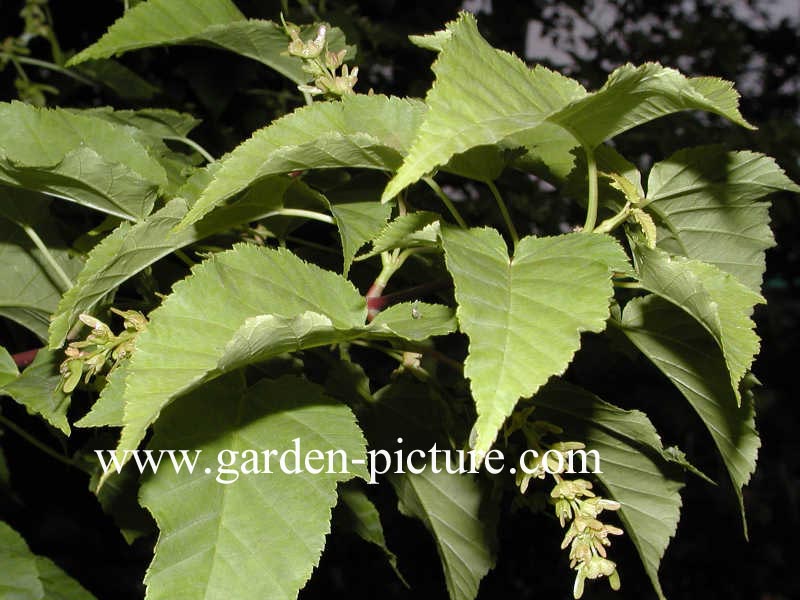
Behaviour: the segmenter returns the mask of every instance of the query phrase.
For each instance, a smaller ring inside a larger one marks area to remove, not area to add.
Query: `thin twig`
[[[38,348],[33,349],[21,352],[12,355],[13,360],[18,369],[22,369],[32,363],[36,356],[39,350]]]
[[[12,431],[29,443],[56,460],[67,466],[78,468],[77,464],[72,460],[58,453],[54,450],[40,441],[10,420],[4,416],[0,414],[0,423],[8,429]]]
[[[450,280],[442,278],[437,280],[395,292],[387,295],[375,296],[368,298],[368,308],[377,310],[381,310],[386,307],[398,302],[417,299],[421,296],[434,291],[450,288],[453,284]]]
[[[69,69],[59,66],[58,64],[29,57],[20,56],[4,52],[0,52],[0,57],[9,58],[13,61],[54,71],[73,79],[78,82],[92,87],[98,87],[97,83]]]

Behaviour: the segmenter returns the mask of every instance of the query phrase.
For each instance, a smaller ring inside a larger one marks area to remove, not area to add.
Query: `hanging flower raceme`
[[[593,484],[585,480],[564,480],[556,475],[557,483],[551,492],[551,498],[554,502],[556,514],[563,528],[568,520],[572,520],[562,543],[561,549],[570,548],[570,567],[577,571],[573,594],[576,599],[582,597],[585,579],[608,577],[611,588],[617,591],[620,587],[620,579],[614,562],[607,559],[606,547],[611,545],[608,535],[620,535],[624,532],[620,528],[600,522],[597,518],[603,510],[617,510],[621,507],[617,502],[596,496],[591,490]]]
[[[603,523],[598,518],[603,510],[617,511],[620,507],[620,503],[595,495],[592,482],[582,479],[564,479],[563,474],[569,461],[563,456],[569,451],[585,449],[584,443],[573,441],[546,443],[542,439],[548,435],[564,433],[561,428],[546,421],[528,420],[535,407],[525,407],[513,413],[505,430],[506,439],[517,430],[523,433],[529,450],[535,451],[526,455],[526,468],[517,472],[516,483],[521,493],[525,493],[531,479],[544,479],[549,473],[556,482],[549,496],[562,528],[569,525],[561,546],[562,550],[570,547],[570,567],[577,572],[572,594],[576,600],[582,597],[585,580],[607,577],[612,590],[620,589],[620,580],[615,563],[607,558],[606,548],[612,544],[608,535],[622,535],[623,529]]]

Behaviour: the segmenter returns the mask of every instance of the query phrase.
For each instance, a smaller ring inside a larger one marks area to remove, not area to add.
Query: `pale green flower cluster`
[[[572,520],[561,546],[562,550],[570,547],[570,567],[577,571],[573,591],[574,599],[582,598],[585,580],[608,577],[611,588],[617,591],[620,587],[620,580],[615,563],[607,558],[606,547],[611,545],[608,535],[620,535],[624,532],[619,528],[603,523],[597,518],[603,510],[617,510],[621,507],[617,502],[596,496],[591,490],[593,485],[585,480],[565,480],[556,475],[557,483],[551,492],[551,498],[555,505],[555,512],[563,528],[568,520]]]
[[[549,496],[562,528],[570,523],[560,548],[570,547],[570,567],[576,570],[576,577],[573,588],[573,595],[576,600],[582,597],[586,580],[607,577],[612,590],[620,589],[620,579],[615,563],[607,558],[606,548],[612,544],[608,535],[620,535],[624,532],[618,527],[602,523],[598,517],[603,510],[617,510],[621,507],[618,502],[597,496],[592,490],[592,483],[583,479],[566,480],[562,476],[567,461],[556,459],[549,450],[563,454],[572,450],[581,450],[586,447],[583,443],[572,441],[544,444],[542,438],[548,434],[560,434],[564,431],[559,427],[546,421],[529,421],[533,406],[514,412],[504,432],[506,439],[515,431],[520,431],[525,435],[527,446],[537,452],[526,463],[526,469],[517,472],[516,483],[523,495],[532,479],[543,479],[549,474],[557,481]]]
[[[65,352],[67,357],[60,365],[61,380],[59,386],[66,393],[71,393],[77,385],[85,371],[84,383],[88,383],[91,378],[99,373],[110,359],[113,363],[112,370],[119,361],[130,355],[133,351],[137,335],[147,327],[147,320],[141,312],[131,310],[122,311],[112,308],[113,312],[124,318],[124,329],[119,335],[115,335],[107,324],[88,314],[80,314],[79,319],[86,325],[92,328],[85,340],[70,343]]]
[[[299,85],[298,89],[302,92],[312,95],[323,95],[335,98],[354,93],[353,89],[358,79],[358,66],[350,70],[347,64],[343,64],[347,52],[344,48],[338,52],[330,52],[327,47],[327,36],[329,27],[326,23],[319,26],[315,38],[305,42],[300,36],[300,29],[297,25],[287,22],[282,19],[284,30],[289,37],[288,54],[303,59],[303,70],[310,74],[314,79],[314,85]],[[336,71],[341,67],[340,73]]]

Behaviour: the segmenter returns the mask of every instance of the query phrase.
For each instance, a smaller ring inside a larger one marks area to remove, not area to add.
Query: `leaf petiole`
[[[197,152],[210,164],[215,162],[215,158],[204,148],[199,144],[193,140],[187,137],[178,137],[174,138],[168,138],[186,145],[193,149]]]
[[[516,247],[519,241],[519,237],[516,229],[512,221],[506,205],[493,181],[486,181],[487,184],[496,201],[512,239],[514,246]]]
[[[587,172],[589,189],[587,213],[583,231],[587,233],[593,232],[595,227],[598,209],[598,174],[596,160],[594,150],[585,143],[581,143],[584,150],[587,162]]]
[[[335,220],[331,216],[313,211],[302,209],[283,208],[266,214],[264,218],[275,216],[292,216],[308,218],[314,220],[330,224],[335,224]]]
[[[34,244],[55,273],[60,281],[63,293],[74,286],[72,281],[52,255],[47,247],[33,228],[26,224],[18,223]]]
[[[370,287],[365,297],[367,302],[368,310],[367,320],[371,322],[380,311],[379,307],[373,306],[371,301],[381,296],[391,277],[417,249],[414,248],[407,248],[398,253],[396,252],[391,253],[387,252],[381,253],[382,269]]]
[[[426,177],[422,179],[442,201],[445,205],[459,226],[466,229],[468,226],[459,212],[450,199],[432,177]]]
[[[594,230],[595,233],[610,233],[620,225],[625,222],[630,214],[632,207],[631,203],[627,202],[625,206],[616,214],[600,223]]]

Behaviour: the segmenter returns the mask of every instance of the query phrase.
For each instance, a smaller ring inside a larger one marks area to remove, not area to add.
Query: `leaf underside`
[[[738,96],[730,82],[709,77],[688,79],[675,70],[651,62],[638,67],[627,64],[614,71],[599,91],[589,94],[575,81],[539,66],[530,69],[517,57],[491,47],[479,34],[475,17],[467,13],[446,26],[450,35],[440,38],[441,49],[433,68],[436,80],[425,100],[429,110],[401,167],[384,192],[383,199],[387,201],[437,167],[447,164],[452,157],[480,146],[500,145],[512,148],[540,139],[537,129],[542,129],[550,140],[548,147],[539,151],[556,153],[562,163],[566,148],[582,145],[591,150],[606,140],[643,123],[682,110],[702,110],[717,113],[742,126],[750,126],[738,112]]]
[[[722,351],[730,374],[730,383],[738,401],[740,397],[739,384],[751,365],[760,347],[760,340],[754,330],[755,325],[751,318],[754,305],[765,301],[762,297],[738,281],[734,276],[706,263],[678,256],[670,256],[666,252],[637,245],[634,250],[640,280],[643,287],[681,308],[697,320],[713,337]]]
[[[611,273],[614,268],[622,270],[627,262],[624,252],[614,239],[605,235],[570,234],[543,238],[528,237],[521,240],[510,259],[505,242],[495,229],[460,230],[446,227],[441,232],[447,267],[454,280],[458,322],[461,330],[470,338],[469,354],[465,363],[465,376],[469,379],[478,414],[475,450],[484,453],[489,450],[506,418],[510,415],[519,398],[532,395],[553,375],[563,373],[580,345],[580,332],[585,331],[599,332],[605,328],[612,292]]]
[[[173,200],[141,222],[131,225],[124,223],[91,250],[84,268],[80,273],[73,287],[61,299],[49,326],[49,344],[51,348],[58,348],[63,344],[65,337],[82,312],[90,312],[99,301],[119,286],[153,263],[177,250],[212,234],[240,223],[255,220],[281,205],[291,181],[286,178],[274,178],[254,188],[252,196],[247,195],[234,205],[222,207],[191,227],[175,232],[175,227],[187,213],[186,203],[180,198]]]
[[[150,448],[188,448],[201,450],[210,471],[199,468],[192,474],[162,468],[142,484],[141,502],[152,512],[161,531],[153,561],[146,574],[147,599],[192,600],[221,598],[294,600],[319,560],[330,526],[331,510],[337,501],[336,484],[358,474],[365,476],[364,468],[347,462],[348,473],[327,473],[327,458],[310,466],[326,469],[319,474],[310,473],[301,458],[302,473],[288,474],[280,471],[278,458],[272,458],[268,474],[262,452],[270,449],[282,452],[293,448],[293,440],[299,439],[301,453],[313,449],[325,453],[342,450],[350,461],[366,457],[365,441],[349,408],[326,397],[320,387],[289,375],[277,380],[263,380],[245,391],[237,373],[203,387],[170,407],[159,421]],[[232,474],[218,471],[217,458],[227,452],[238,452],[236,467],[246,470],[243,452],[250,450],[258,458],[260,474],[241,474],[235,483],[219,483],[231,480]],[[334,469],[340,469],[340,459],[336,459]]]
[[[418,101],[380,96],[353,95],[344,97],[341,102],[321,102],[299,109],[258,131],[221,160],[211,180],[180,225],[191,224],[223,201],[259,180],[269,176],[309,169],[352,167],[393,171],[398,167],[424,112],[424,105]]]
[[[132,128],[119,125],[99,117],[63,109],[40,109],[16,101],[9,103],[0,103],[0,182],[42,192],[73,201],[96,210],[131,220],[139,220],[151,212],[159,188],[167,184],[166,171],[147,147],[146,140]]]
[[[731,478],[744,520],[742,489],[754,471],[760,442],[755,428],[753,403],[751,399],[744,400],[739,407],[730,384],[730,376],[720,349],[709,334],[689,314],[655,295],[631,300],[624,309],[621,324],[623,333],[676,386],[700,417],[710,432]]]
[[[769,203],[759,199],[776,191],[800,192],[800,188],[791,182],[771,158],[750,151],[728,152],[716,145],[682,150],[653,166],[648,181],[647,210],[653,213],[658,227],[658,246],[669,253],[681,255],[712,264],[736,277],[745,285],[756,292],[760,291],[765,265],[765,250],[775,245],[769,225]]]
[[[194,268],[190,277],[176,284],[171,295],[151,314],[148,329],[138,336],[136,351],[131,361],[125,396],[125,424],[119,446],[120,450],[134,450],[143,438],[147,428],[174,397],[202,383],[209,374],[215,371],[227,345],[248,318],[264,315],[290,318],[309,311],[328,316],[335,327],[345,329],[361,326],[366,320],[365,300],[352,285],[335,274],[305,262],[286,250],[273,250],[247,245],[240,245],[227,252],[219,253]]]

